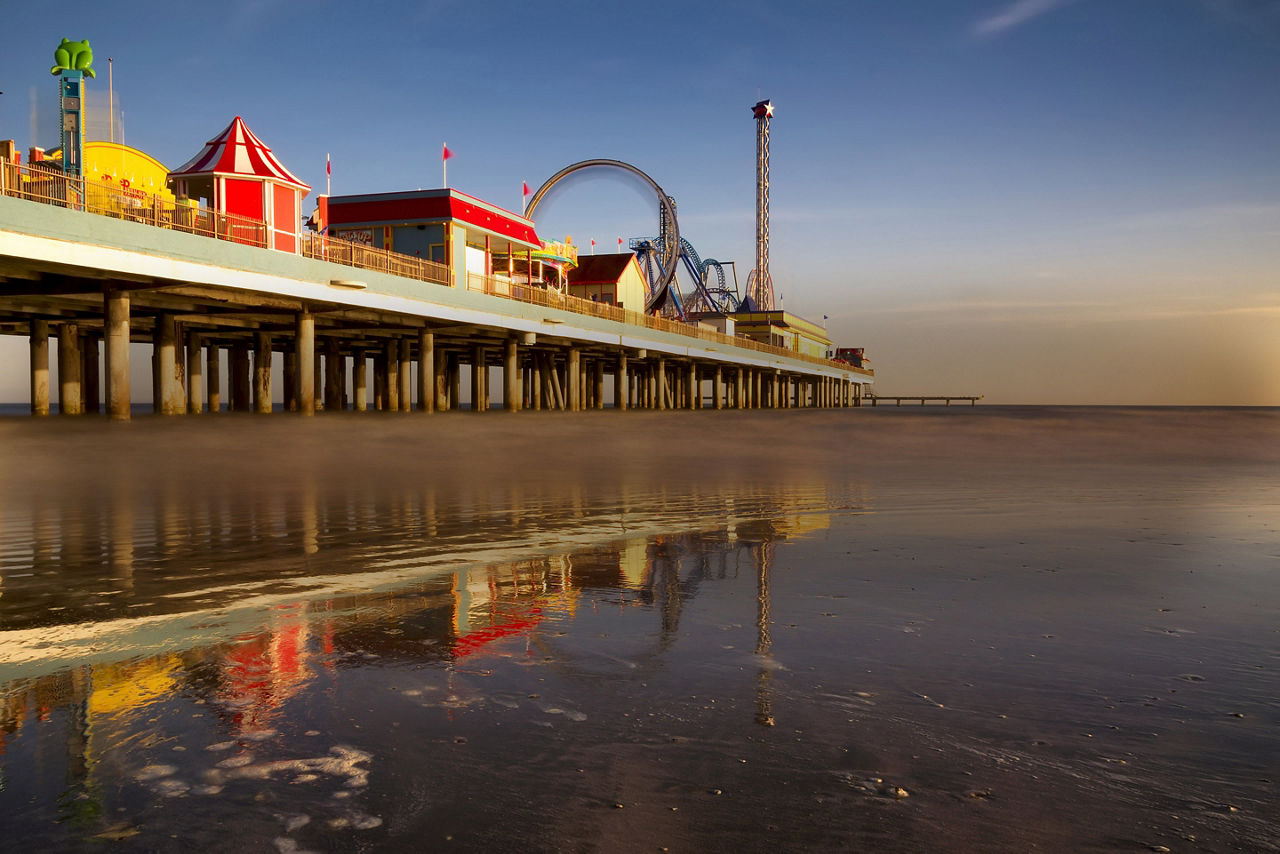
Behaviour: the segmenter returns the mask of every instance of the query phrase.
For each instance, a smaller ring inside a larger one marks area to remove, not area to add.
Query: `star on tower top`
[[[752,107],[754,118],[768,117],[772,117],[774,110],[771,100],[762,100]]]

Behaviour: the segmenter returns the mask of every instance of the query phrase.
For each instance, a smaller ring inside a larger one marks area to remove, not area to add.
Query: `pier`
[[[868,394],[866,398],[873,407],[878,405],[879,401],[893,401],[896,406],[901,406],[904,401],[908,402],[917,401],[922,407],[930,402],[941,403],[945,406],[950,406],[953,402],[967,402],[972,406],[976,406],[976,402],[982,399],[984,395],[970,396],[919,396],[915,395],[905,396],[886,396],[874,394]]]
[[[130,383],[131,344],[151,347],[152,408],[165,416],[230,411],[268,413],[279,396],[287,410],[309,415],[319,410],[443,412],[463,408],[463,375],[468,378],[471,411],[487,412],[495,396],[490,377],[499,368],[502,408],[508,411],[614,409],[688,410],[859,406],[873,371],[663,317],[460,269],[452,257],[442,264],[303,231],[292,251],[281,251],[265,224],[134,192],[124,197],[75,177],[29,165],[0,165],[0,333],[29,338],[31,412],[46,416],[55,397],[62,415],[105,412],[115,419],[129,419],[134,393]],[[51,338],[58,369],[57,390],[49,388]],[[271,386],[277,357],[283,362],[281,395]]]

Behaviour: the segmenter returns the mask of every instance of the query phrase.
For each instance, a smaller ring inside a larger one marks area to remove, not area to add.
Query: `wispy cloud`
[[[980,20],[973,26],[973,33],[978,36],[994,36],[1004,33],[1066,5],[1076,2],[1076,0],[1017,0],[998,12]]]
[[[1264,35],[1280,38],[1280,0],[1201,0],[1206,7],[1232,21],[1243,24]]]

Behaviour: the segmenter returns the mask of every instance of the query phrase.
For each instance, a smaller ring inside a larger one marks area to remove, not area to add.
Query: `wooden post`
[[[251,388],[249,346],[247,341],[238,340],[231,347],[230,365],[231,377],[230,383],[233,409],[237,412],[251,412]]]
[[[386,377],[386,359],[385,348],[381,352],[376,352],[373,358],[374,386],[374,409],[379,412],[386,411],[387,406]]]
[[[449,371],[448,382],[449,405],[451,409],[460,410],[461,374],[461,353],[455,353],[450,354],[448,370]]]
[[[511,337],[504,342],[504,406],[507,411],[514,412],[519,411],[521,400],[521,379],[517,339]]]
[[[568,374],[567,378],[568,392],[568,410],[572,412],[581,411],[580,387],[581,353],[579,348],[571,346],[568,350]]]
[[[656,378],[657,394],[657,409],[661,411],[667,409],[666,372],[665,357],[659,356],[657,360]]]
[[[331,336],[325,339],[324,378],[324,407],[326,411],[341,411],[343,407],[342,395],[343,389],[343,361],[340,349],[340,340]]]
[[[441,352],[434,355],[435,374],[434,387],[436,410],[441,412],[450,410],[448,380],[448,365],[449,357],[446,352]]]
[[[544,388],[545,370],[543,366],[543,358],[540,352],[535,351],[531,355],[531,388],[530,393],[532,409],[539,412],[543,407],[545,393]]]
[[[315,316],[305,309],[296,315],[296,330],[295,349],[297,360],[297,379],[298,409],[305,416],[315,415],[315,406],[314,383],[316,374],[315,369]]]
[[[98,338],[94,333],[84,333],[81,338],[82,368],[82,396],[84,404],[84,412],[97,415],[100,411],[100,389],[99,378],[100,372]]]
[[[298,364],[296,348],[286,348],[284,354],[282,377],[283,381],[283,389],[284,406],[287,412],[297,412],[299,407],[298,396]]]
[[[77,324],[73,322],[64,322],[60,328],[58,341],[59,393],[59,412],[64,415],[80,415],[83,410],[81,375],[82,368],[81,361],[80,337]]]
[[[412,396],[413,392],[411,348],[410,339],[404,339],[399,342],[399,371],[398,369],[400,411],[407,413],[412,412]]]
[[[485,361],[488,357],[485,352],[485,348],[478,344],[471,348],[471,412],[483,412],[489,408],[489,389],[485,387],[488,371],[485,366]]]
[[[49,325],[47,320],[31,320],[30,325],[30,384],[31,414],[37,416],[47,416],[50,412],[49,371]]]
[[[629,384],[628,380],[627,357],[626,351],[620,349],[618,353],[618,363],[614,378],[614,404],[616,409],[623,411],[627,410]]]
[[[194,331],[188,331],[187,337],[187,414],[201,414],[203,410],[203,399],[204,391],[201,338],[201,333]]]
[[[360,412],[367,412],[368,405],[367,382],[367,357],[363,350],[357,349],[353,351],[351,372],[352,376],[353,410]]]
[[[324,351],[323,344],[318,339],[314,351],[314,365],[312,387],[315,409],[318,413],[325,410],[325,390],[326,378],[324,362]]]
[[[271,383],[272,360],[273,356],[271,334],[264,332],[256,332],[255,337],[253,399],[255,412],[259,414],[270,414],[272,410]]]
[[[177,387],[176,332],[174,316],[160,313],[157,317],[153,337],[154,359],[154,391],[153,410],[164,415],[175,415],[185,411],[185,401],[181,393],[181,388]]]
[[[597,358],[594,363],[594,379],[593,402],[595,409],[600,410],[604,409],[604,386],[605,375],[604,362],[603,358]]]
[[[419,331],[419,357],[418,386],[419,408],[421,412],[432,413],[436,408],[436,377],[433,333],[429,330],[424,329]]]
[[[130,304],[128,292],[112,290],[106,293],[105,359],[106,393],[109,416],[115,420],[129,420],[131,416],[130,372],[129,355],[130,323]],[[47,415],[47,379],[46,375],[46,411]]]
[[[387,340],[385,347],[385,411],[396,412],[400,410],[399,392],[400,388],[399,375],[399,341],[394,338]]]
[[[721,365],[716,364],[713,383],[713,397],[715,410],[722,410],[724,403],[724,395],[723,370]]]
[[[221,409],[221,347],[215,342],[210,342],[206,348],[206,364],[205,369],[207,394],[210,413],[219,413]]]
[[[566,398],[560,382],[559,372],[554,361],[554,356],[550,353],[545,353],[544,358],[546,369],[546,379],[544,383],[548,391],[549,408],[562,410],[566,409]]]

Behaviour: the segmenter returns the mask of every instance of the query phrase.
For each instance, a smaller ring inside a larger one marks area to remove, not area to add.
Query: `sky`
[[[754,259],[754,102],[772,99],[771,273],[786,310],[824,322],[838,345],[866,347],[881,395],[984,395],[987,403],[1280,405],[1280,0],[742,0],[736,3],[678,2],[363,2],[70,2],[55,16],[28,16],[0,56],[0,137],[53,148],[57,85],[48,70],[61,37],[90,39],[98,72],[87,98],[105,98],[109,56],[125,141],[176,168],[239,114],[295,173],[323,193],[326,153],[333,159],[333,194],[393,191],[441,186],[441,143],[448,142],[450,186],[515,210],[523,181],[536,188],[560,168],[586,158],[613,158],[637,165],[677,200],[681,232],[703,256],[734,262],[743,288]],[[622,173],[588,172],[556,186],[537,213],[539,235],[612,251],[618,239],[657,233],[656,201]],[[25,341],[0,339],[0,400],[26,400]]]

